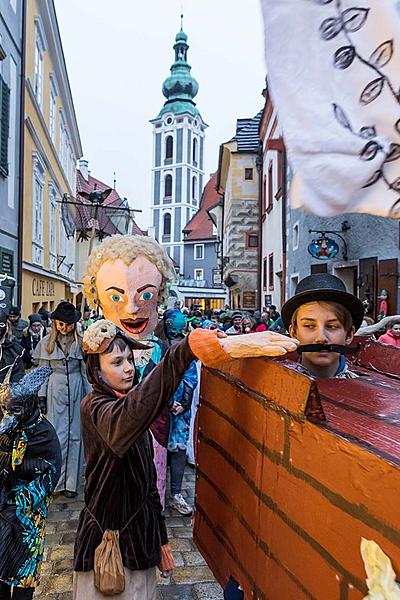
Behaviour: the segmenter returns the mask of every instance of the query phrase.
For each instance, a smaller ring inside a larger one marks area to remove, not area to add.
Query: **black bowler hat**
[[[347,292],[344,283],[337,277],[327,273],[317,273],[306,277],[299,282],[295,291],[295,295],[291,298],[282,306],[281,313],[282,319],[286,328],[289,329],[293,315],[297,308],[307,303],[319,301],[335,302],[347,308],[351,314],[356,332],[361,325],[364,317],[364,307],[361,301],[355,296]]]
[[[68,301],[61,301],[58,305],[54,311],[50,315],[51,319],[61,321],[68,324],[72,324],[76,323],[80,320],[81,316],[81,312],[75,308],[73,304]]]

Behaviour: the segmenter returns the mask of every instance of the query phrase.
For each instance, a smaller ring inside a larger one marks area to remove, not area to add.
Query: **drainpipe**
[[[256,159],[256,167],[258,175],[258,186],[259,190],[258,197],[259,195],[258,209],[259,213],[258,218],[258,254],[257,277],[257,287],[256,306],[258,310],[262,310],[262,222],[263,200],[262,196],[263,194],[263,143],[260,141],[258,152]]]
[[[25,128],[25,74],[26,62],[25,58],[26,48],[26,13],[27,11],[26,0],[22,0],[22,33],[21,56],[20,96],[20,137],[19,160],[19,175],[18,198],[18,250],[17,273],[17,302],[18,306],[22,306],[22,269],[23,247],[23,225],[24,191],[24,150]]]
[[[286,149],[282,149],[282,154],[282,226],[282,297],[282,303],[284,303],[286,299],[286,283],[287,261],[287,222],[286,224],[287,216],[288,187],[287,184],[287,156]]]

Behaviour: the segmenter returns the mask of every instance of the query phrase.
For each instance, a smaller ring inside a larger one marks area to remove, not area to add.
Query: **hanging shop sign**
[[[308,245],[308,251],[313,258],[320,260],[327,260],[331,259],[337,255],[339,251],[339,247],[336,241],[330,238],[324,236],[314,240]]]

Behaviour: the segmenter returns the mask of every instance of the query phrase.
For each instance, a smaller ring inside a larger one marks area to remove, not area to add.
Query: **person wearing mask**
[[[242,317],[242,313],[238,312],[234,312],[232,315],[231,319],[232,325],[227,329],[225,329],[225,333],[228,335],[235,335],[242,333],[241,328]]]
[[[53,425],[60,440],[62,459],[61,475],[55,491],[60,492],[67,498],[76,497],[79,480],[81,457],[80,415],[80,404],[83,397],[92,390],[87,381],[81,348],[81,338],[78,333],[76,325],[82,315],[71,302],[62,301],[51,314],[52,326],[49,334],[44,337],[37,345],[32,355],[33,359],[37,361],[39,366],[51,366],[53,371],[48,380],[39,391],[39,400],[42,411]]]
[[[11,324],[12,331],[11,332],[15,339],[20,342],[22,338],[24,330],[28,327],[28,322],[21,318],[21,312],[19,307],[15,306],[11,306],[8,314],[8,318]]]
[[[32,353],[41,339],[45,336],[47,332],[41,317],[37,312],[28,316],[29,326],[24,331],[21,341],[21,345],[25,351],[23,357],[23,362],[26,369],[30,369],[33,365],[32,358]]]
[[[52,371],[49,367],[31,370],[16,386],[9,381],[10,370],[0,386],[0,580],[0,600],[31,600],[38,585],[45,546],[45,528],[49,504],[60,473],[61,456],[59,441],[53,427],[40,413],[37,402],[37,391]]]
[[[22,361],[24,350],[19,342],[10,334],[10,325],[6,313],[0,311],[0,384],[4,381],[7,371],[11,365],[14,365],[11,372],[11,382],[14,383],[18,382],[25,375],[23,360]]]
[[[382,343],[395,346],[400,347],[400,321],[393,321],[388,327],[386,333],[382,335],[377,340]]]

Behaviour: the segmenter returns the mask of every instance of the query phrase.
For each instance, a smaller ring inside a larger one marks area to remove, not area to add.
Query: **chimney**
[[[89,178],[88,161],[84,159],[80,159],[79,162],[79,169],[82,175],[87,182]]]

